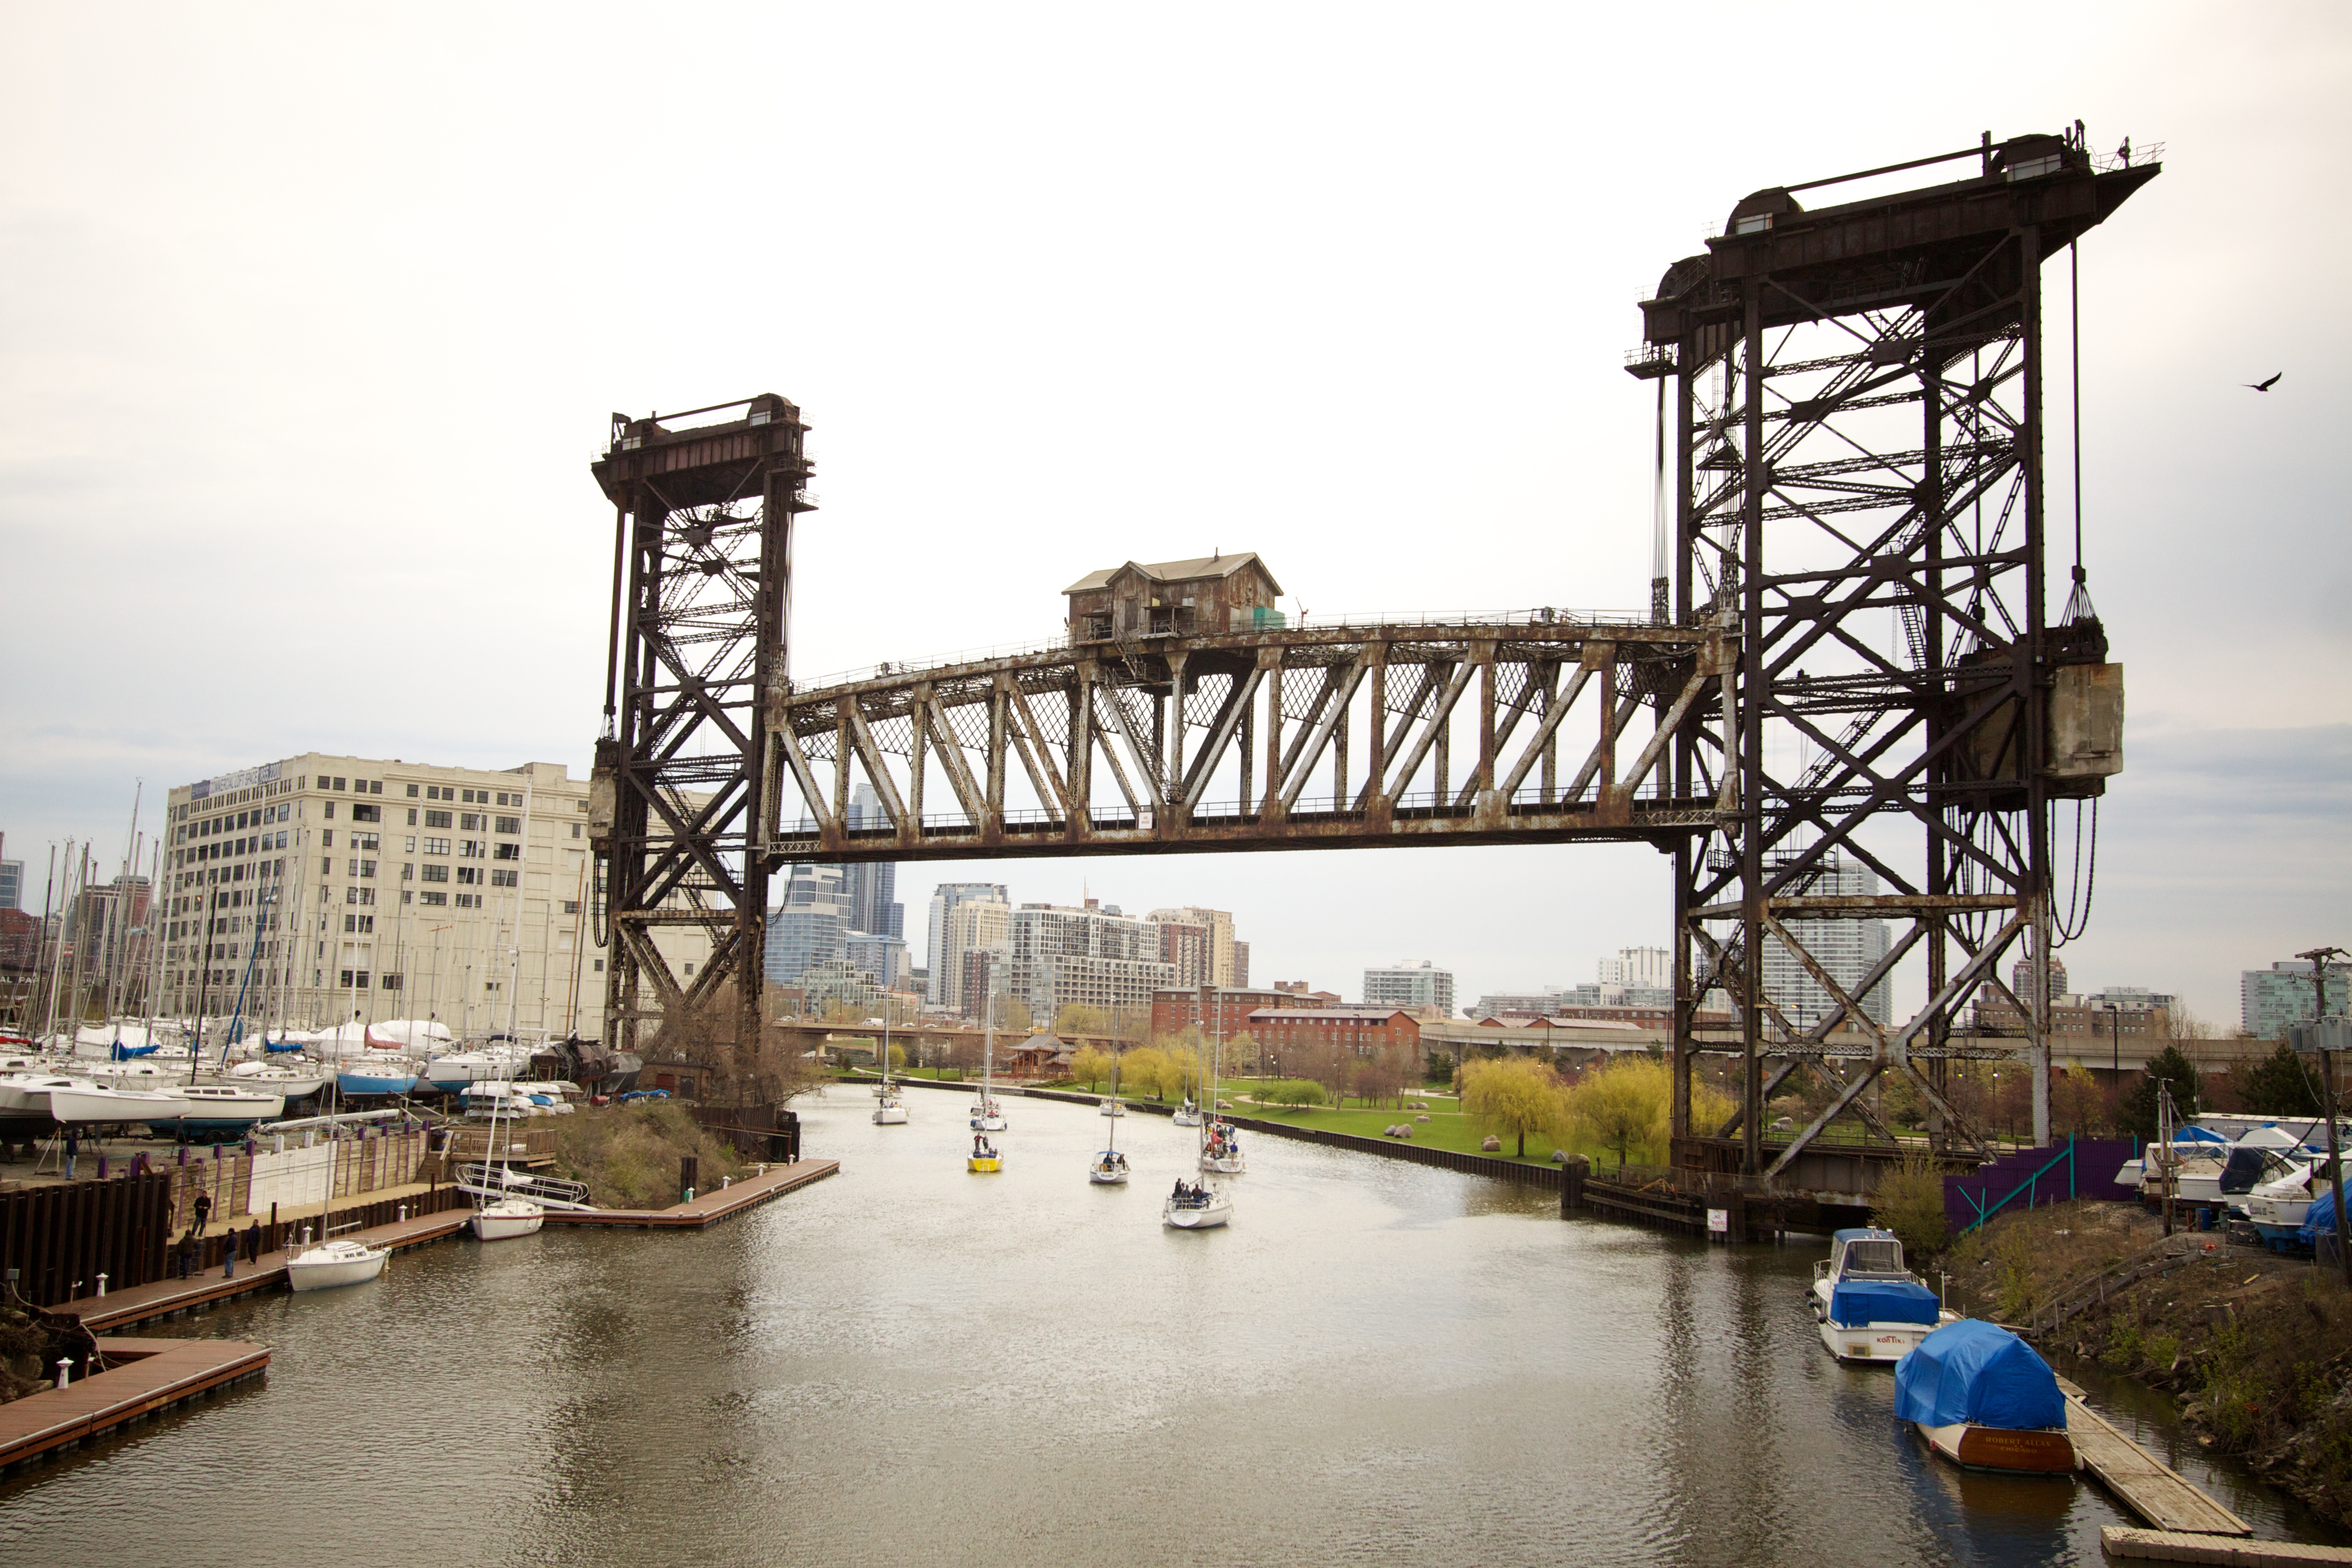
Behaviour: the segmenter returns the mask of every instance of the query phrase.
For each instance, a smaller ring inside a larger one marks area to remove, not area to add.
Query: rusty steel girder
[[[2105,665],[2105,637],[2080,591],[2054,624],[2047,601],[2042,268],[2158,174],[2160,165],[2093,155],[2078,127],[1830,180],[1758,192],[1740,201],[1706,252],[1672,264],[1642,310],[1645,342],[1625,368],[1659,384],[1661,488],[1673,497],[1674,615],[1683,622],[1720,618],[1741,628],[1734,726],[1677,736],[1670,764],[1678,795],[1719,786],[1730,806],[1675,850],[1676,1067],[1673,1129],[1679,1146],[1741,1135],[1744,1173],[1769,1184],[1842,1115],[1883,1136],[1864,1096],[1883,1077],[1906,1080],[1931,1107],[1931,1132],[1984,1147],[1945,1090],[1944,1060],[1993,1054],[1958,1022],[1978,993],[2009,996],[1997,965],[2022,942],[2033,966],[2030,1038],[2037,1142],[2046,1142],[2053,803],[2094,796],[2120,761],[2054,757],[2053,691],[2110,687],[2119,729],[2120,668]],[[1811,1124],[1768,1149],[1760,1115],[1742,1111],[1719,1129],[1691,1125],[1691,1068],[1703,1052],[1740,1056],[1744,1107],[1760,1107],[1793,1070],[1820,1067],[1841,1024],[1868,1046]],[[1891,918],[1908,922],[1861,984],[1843,987],[1816,955],[1818,921]],[[1928,1005],[1901,1026],[1870,1018],[1863,1001],[1914,949],[1925,950]],[[1811,207],[1797,197],[1853,179],[1965,161],[1974,168],[1915,190]],[[1791,1017],[1764,991],[1762,954],[1784,952],[1831,999],[1825,1017]],[[1718,989],[1739,1021],[1735,1038],[1694,1029],[1695,1009]],[[1884,891],[1872,897],[1823,889],[1832,866],[1868,868]]]
[[[879,860],[1675,838],[1716,820],[1717,798],[1675,792],[1663,768],[1673,736],[1722,725],[1721,685],[1736,644],[1722,629],[1602,624],[1535,614],[1508,620],[1317,626],[1097,644],[887,673],[776,698],[770,706],[771,775],[798,784],[782,794],[767,847],[771,868],[798,860]],[[851,820],[851,790],[862,775],[878,804],[878,821]]]
[[[590,836],[598,864],[593,916],[609,937],[604,1042],[617,1052],[637,1049],[641,1032],[735,987],[734,1027],[740,1041],[759,1038],[768,863],[757,847],[772,782],[765,777],[767,699],[783,686],[790,595],[791,528],[796,516],[814,509],[798,408],[772,393],[745,401],[640,420],[614,414],[609,448],[591,471],[615,512],[607,694],[592,779]],[[701,963],[677,973],[660,941],[683,927],[708,942]],[[667,422],[719,413],[735,416],[683,428]]]

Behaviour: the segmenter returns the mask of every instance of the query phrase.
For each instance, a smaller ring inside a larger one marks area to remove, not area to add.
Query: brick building
[[[1231,987],[1216,988],[1204,987],[1156,989],[1151,994],[1150,1031],[1152,1036],[1178,1033],[1187,1027],[1198,1027],[1206,1037],[1218,1029],[1221,1011],[1223,1033],[1228,1038],[1248,1027],[1248,1020],[1256,1010],[1294,1008],[1307,1005],[1306,1000],[1285,991]]]
[[[1326,1008],[1269,1007],[1250,1014],[1247,1025],[1251,1036],[1270,1054],[1277,1056],[1285,1049],[1303,1046],[1335,1046],[1364,1056],[1388,1046],[1419,1046],[1422,1022],[1405,1008]]]

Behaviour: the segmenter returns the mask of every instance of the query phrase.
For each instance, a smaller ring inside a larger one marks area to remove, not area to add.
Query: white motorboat
[[[349,1240],[330,1240],[290,1258],[286,1264],[289,1288],[298,1292],[347,1286],[373,1280],[381,1274],[391,1250]]]
[[[1171,1119],[1174,1125],[1183,1127],[1198,1127],[1202,1125],[1202,1116],[1198,1105],[1188,1097],[1180,1105]]]
[[[485,1205],[477,1210],[472,1219],[472,1227],[478,1238],[484,1241],[514,1238],[536,1233],[542,1227],[545,1211],[539,1204],[519,1197],[509,1197]]]
[[[872,1115],[872,1121],[877,1125],[894,1125],[908,1123],[908,1114],[899,1093],[894,1090],[884,1095],[877,1102]]]
[[[1131,1173],[1125,1154],[1114,1149],[1106,1149],[1098,1152],[1089,1168],[1089,1181],[1096,1184],[1116,1185],[1127,1184]]]
[[[1225,1226],[1231,1219],[1234,1206],[1228,1194],[1206,1183],[1181,1184],[1163,1205],[1163,1226],[1189,1230],[1200,1230]]]
[[[1906,1268],[1901,1241],[1889,1230],[1849,1227],[1833,1233],[1832,1257],[1815,1264],[1811,1303],[1823,1344],[1841,1362],[1894,1363],[1942,1324],[1958,1320],[1958,1314],[1943,1310],[1937,1295]]]

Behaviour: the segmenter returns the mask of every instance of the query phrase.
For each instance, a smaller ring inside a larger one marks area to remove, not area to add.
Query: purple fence
[[[1945,1206],[1948,1226],[1956,1236],[1978,1226],[1994,1215],[2016,1209],[2053,1205],[2076,1199],[2132,1200],[2137,1196],[2136,1188],[2114,1180],[2118,1168],[2139,1154],[2137,1142],[2128,1139],[2069,1139],[2064,1143],[2012,1152],[1969,1174],[1945,1176]]]

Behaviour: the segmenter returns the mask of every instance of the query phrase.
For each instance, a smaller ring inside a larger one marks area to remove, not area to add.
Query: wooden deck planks
[[[2352,1564],[2352,1548],[2284,1542],[2220,1540],[2211,1535],[2118,1526],[2104,1526],[2101,1531],[2103,1552],[2109,1557],[2125,1560],[2148,1560],[2226,1565],[2230,1568],[2259,1568],[2272,1564]]]
[[[598,1210],[584,1212],[549,1210],[544,1217],[547,1225],[602,1226],[643,1228],[701,1228],[795,1189],[836,1173],[839,1162],[824,1160],[804,1160],[794,1163],[771,1166],[764,1174],[751,1176],[719,1190],[698,1194],[692,1201],[659,1210]]]
[[[257,1263],[239,1262],[235,1277],[226,1279],[218,1267],[202,1271],[186,1279],[168,1279],[98,1297],[84,1297],[56,1310],[77,1315],[94,1333],[148,1321],[177,1312],[285,1286],[287,1250],[265,1253]],[[448,1237],[463,1230],[470,1219],[470,1210],[457,1209],[350,1233],[345,1237],[400,1250]]]
[[[0,1406],[0,1468],[13,1466],[74,1444],[213,1389],[261,1373],[268,1364],[270,1352],[259,1344],[217,1340],[100,1340],[101,1354],[133,1356],[127,1364],[78,1379],[67,1387],[33,1394]]]
[[[2253,1531],[2243,1521],[2153,1456],[2086,1404],[2084,1391],[2063,1376],[2057,1380],[2067,1399],[2068,1430],[2082,1465],[2136,1513],[2159,1531],[2210,1536],[2250,1537]]]

